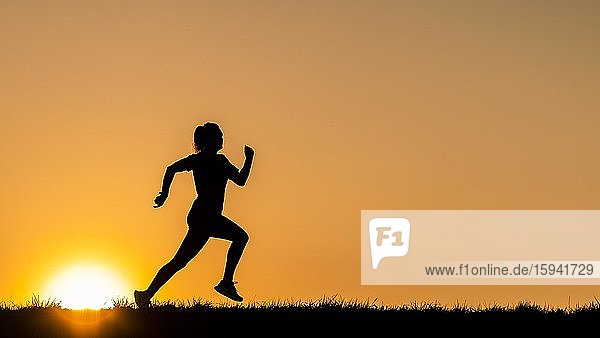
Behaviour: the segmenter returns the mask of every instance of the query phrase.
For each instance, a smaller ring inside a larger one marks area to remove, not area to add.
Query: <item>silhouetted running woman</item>
[[[143,291],[134,291],[135,304],[140,308],[148,307],[151,299],[162,286],[178,271],[185,267],[189,261],[199,253],[210,237],[228,240],[232,242],[228,250],[223,278],[214,288],[219,293],[235,301],[242,302],[243,298],[238,294],[233,281],[234,273],[249,238],[248,234],[238,225],[226,217],[222,215],[226,186],[229,179],[239,186],[244,186],[249,175],[255,151],[249,146],[244,146],[245,161],[241,171],[232,165],[225,155],[218,153],[223,147],[223,133],[216,123],[208,122],[203,125],[197,127],[194,132],[194,145],[196,152],[168,166],[164,175],[161,191],[155,199],[155,208],[162,206],[168,197],[170,187],[176,173],[186,171],[192,171],[197,195],[187,217],[188,231],[175,256],[159,270],[148,288]]]

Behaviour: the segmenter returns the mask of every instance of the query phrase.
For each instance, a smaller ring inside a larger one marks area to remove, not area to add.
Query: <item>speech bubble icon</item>
[[[369,221],[369,232],[371,251],[372,269],[377,269],[381,260],[386,257],[397,257],[404,256],[408,253],[410,234],[410,222],[404,218],[374,218]]]

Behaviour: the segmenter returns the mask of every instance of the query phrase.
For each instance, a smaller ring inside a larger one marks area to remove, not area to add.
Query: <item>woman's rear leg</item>
[[[209,239],[208,235],[200,234],[190,231],[188,231],[177,252],[171,260],[162,267],[159,270],[147,290],[144,291],[145,295],[149,301],[164,284],[176,273],[187,265],[200,251]]]

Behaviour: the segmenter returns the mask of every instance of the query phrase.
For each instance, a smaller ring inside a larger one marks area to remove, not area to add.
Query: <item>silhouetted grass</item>
[[[142,337],[155,336],[203,336],[208,333],[226,337],[249,333],[257,333],[261,336],[318,336],[347,334],[354,335],[367,327],[372,335],[403,332],[405,328],[411,327],[433,332],[440,330],[459,330],[466,326],[473,328],[483,323],[497,331],[514,328],[506,322],[520,321],[520,325],[532,323],[539,328],[548,329],[560,324],[580,323],[590,320],[600,320],[600,301],[571,308],[561,308],[545,306],[524,302],[510,306],[493,305],[489,306],[471,306],[459,304],[449,307],[433,303],[416,303],[394,306],[378,305],[375,299],[371,300],[343,299],[337,296],[311,300],[298,300],[288,299],[264,302],[234,303],[215,303],[199,299],[185,300],[154,301],[148,309],[138,310],[128,298],[113,299],[111,308],[99,310],[70,310],[62,308],[57,300],[42,300],[35,296],[25,304],[16,304],[12,302],[0,302],[0,336],[12,337],[19,336],[53,337],[76,336]]]

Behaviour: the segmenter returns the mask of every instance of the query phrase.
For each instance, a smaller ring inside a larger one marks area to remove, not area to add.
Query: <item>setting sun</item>
[[[121,280],[115,274],[108,270],[97,266],[76,266],[64,271],[52,279],[49,284],[47,294],[52,298],[60,301],[62,307],[72,309],[98,309],[112,306],[111,300],[125,295],[126,291]]]

